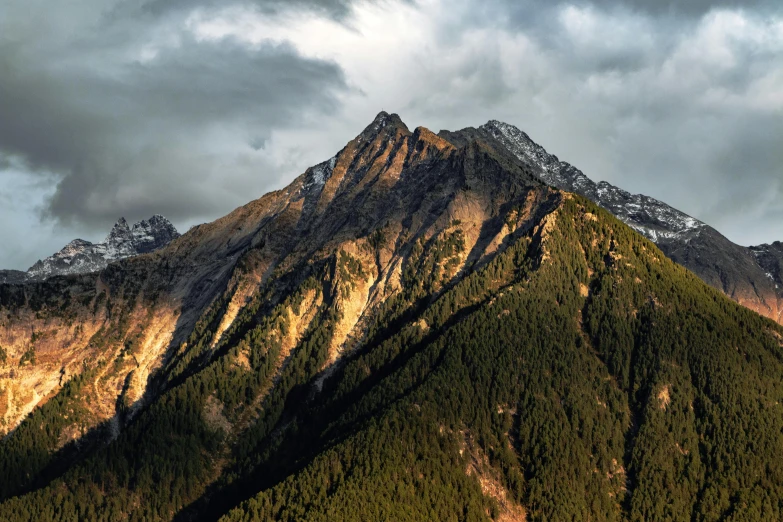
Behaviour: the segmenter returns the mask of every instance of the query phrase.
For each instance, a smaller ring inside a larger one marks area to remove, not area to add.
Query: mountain
[[[14,270],[0,270],[0,284],[9,283],[20,283],[24,282],[27,278],[27,273],[25,272]]]
[[[765,244],[749,248],[761,268],[765,271],[765,275],[771,280],[775,282],[776,289],[779,289],[783,280],[783,242],[776,241],[771,244]]]
[[[537,176],[551,186],[581,195],[595,202],[655,243],[668,257],[692,271],[709,284],[719,289],[739,303],[778,322],[783,324],[783,276],[779,268],[783,260],[783,251],[778,244],[744,247],[733,243],[713,228],[658,200],[639,194],[634,195],[606,182],[595,183],[576,168],[552,155],[530,139],[528,135],[512,125],[493,120],[477,129],[465,129],[457,133],[442,130],[441,135],[461,141],[471,138],[480,138],[491,142],[511,153],[516,159],[533,170]]]
[[[778,520],[783,506],[783,381],[783,327],[735,303],[663,254],[654,244],[585,197],[550,187],[506,148],[466,132],[437,135],[421,127],[411,131],[396,115],[383,113],[333,157],[309,169],[283,190],[272,192],[214,222],[195,227],[160,250],[111,263],[101,272],[0,287],[1,410],[7,434],[0,445],[0,520],[422,520]]]
[[[112,261],[154,251],[166,245],[180,236],[174,226],[163,216],[155,215],[149,219],[140,221],[130,227],[124,218],[120,218],[104,241],[96,244],[80,239],[75,239],[58,252],[42,260],[37,261],[27,272],[27,278],[39,280],[58,275],[82,274],[99,271]]]

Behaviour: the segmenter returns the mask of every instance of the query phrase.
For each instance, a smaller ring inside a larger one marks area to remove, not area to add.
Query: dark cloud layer
[[[518,24],[531,25],[549,16],[550,10],[564,4],[569,4],[581,7],[591,6],[606,10],[631,12],[658,17],[669,17],[668,23],[677,26],[683,21],[677,17],[699,17],[715,9],[741,9],[757,11],[770,11],[780,7],[778,0],[575,0],[568,2],[548,2],[540,0],[489,0],[484,3],[483,9],[488,11],[501,9],[503,16],[507,16],[509,21]]]
[[[647,13],[673,15],[685,14],[695,16],[699,16],[717,8],[734,8],[755,9],[760,7],[769,8],[776,6],[775,0],[592,0],[592,4],[602,7],[616,8],[618,6]]]
[[[251,0],[246,4],[259,8],[262,12],[274,14],[294,8],[301,8],[317,12],[328,16],[343,17],[348,14],[353,0]],[[156,16],[176,11],[188,10],[195,8],[213,8],[225,6],[226,2],[218,0],[150,0],[141,4],[140,11]]]
[[[295,124],[307,110],[330,112],[336,107],[335,94],[346,87],[341,69],[333,63],[304,58],[290,44],[266,43],[250,48],[229,38],[202,43],[183,30],[184,14],[152,17],[146,12],[152,4],[114,5],[109,2],[94,2],[82,14],[20,8],[0,25],[0,111],[0,151],[21,157],[32,171],[55,172],[62,178],[45,212],[56,220],[102,226],[122,213],[134,218],[162,210],[180,221],[226,209],[226,196],[238,205],[242,191],[222,184],[247,183],[248,178],[270,168],[258,150],[274,129]],[[22,32],[11,27],[16,21],[23,25],[31,14],[41,16],[40,27],[52,26],[51,31]],[[314,8],[338,12],[341,2],[310,2]],[[184,8],[184,2],[165,2],[167,9]],[[280,8],[281,2],[266,2],[269,8]]]

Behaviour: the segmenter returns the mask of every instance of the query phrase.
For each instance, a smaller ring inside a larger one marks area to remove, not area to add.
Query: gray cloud
[[[186,2],[167,2],[170,14],[153,17],[145,11],[152,4],[119,5],[95,1],[81,12],[64,12],[56,4],[50,12],[39,5],[26,6],[0,22],[0,151],[22,157],[30,172],[55,173],[61,178],[44,214],[64,224],[79,223],[102,230],[122,213],[132,219],[163,211],[179,222],[209,217],[247,201],[246,186],[256,186],[259,195],[278,181],[271,160],[260,145],[266,142],[274,130],[298,124],[308,112],[334,112],[337,93],[346,89],[343,73],[335,63],[303,57],[289,44],[265,42],[251,48],[228,38],[215,41],[197,41],[184,28],[186,12],[174,13],[173,8],[185,6]],[[337,12],[342,2],[297,2],[298,5]],[[51,26],[50,32],[18,29],[37,14],[39,27]],[[270,8],[280,9],[280,2],[266,2]]]
[[[274,14],[294,8],[305,8],[327,16],[346,17],[354,0],[251,0],[248,4],[253,6],[268,14]],[[150,0],[142,3],[139,7],[140,11],[154,16],[158,16],[175,11],[188,10],[196,7],[205,8],[214,8],[224,6],[225,2],[217,0]]]
[[[576,0],[565,2],[547,2],[540,0],[488,0],[479,10],[493,18],[499,13],[505,22],[513,26],[536,27],[551,16],[552,9],[567,4],[583,7],[595,7],[608,11],[631,13],[661,18],[671,27],[679,27],[683,23],[694,17],[698,18],[715,9],[740,9],[757,12],[769,12],[779,8],[779,3],[775,0]]]
[[[657,15],[677,15],[684,14],[694,16],[700,16],[715,8],[740,8],[747,9],[770,8],[775,6],[775,2],[771,0],[621,0],[591,0],[592,4],[602,7],[615,8],[619,7]]]

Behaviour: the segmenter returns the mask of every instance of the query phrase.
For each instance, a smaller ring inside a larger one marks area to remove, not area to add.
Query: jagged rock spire
[[[390,114],[384,111],[380,111],[376,116],[372,122],[363,130],[357,138],[361,141],[372,141],[380,134],[384,132],[394,132],[398,129],[402,130],[405,134],[411,134],[408,128],[398,115],[394,113]]]
[[[103,242],[95,244],[79,239],[72,241],[60,251],[34,264],[27,272],[27,277],[33,279],[43,279],[56,275],[64,275],[95,272],[105,267],[109,262],[157,250],[165,246],[180,235],[175,228],[164,216],[154,215],[150,219],[137,222],[131,227],[124,217],[119,218]]]

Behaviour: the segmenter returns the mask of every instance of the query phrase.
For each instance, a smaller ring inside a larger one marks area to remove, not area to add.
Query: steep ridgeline
[[[40,280],[57,275],[82,274],[99,271],[113,261],[155,251],[165,246],[180,235],[174,227],[164,216],[154,215],[148,220],[143,220],[130,227],[124,218],[119,219],[103,242],[94,244],[88,241],[77,239],[71,242],[58,252],[36,263],[28,270],[26,279]]]
[[[523,132],[511,125],[493,120],[477,129],[467,129],[457,132],[441,131],[441,135],[458,141],[473,138],[485,139],[496,147],[506,149],[519,161],[535,171],[537,176],[554,187],[582,195],[597,203],[656,244],[671,259],[691,270],[709,284],[719,289],[741,304],[783,324],[783,275],[778,268],[783,261],[783,249],[777,244],[749,248],[734,244],[713,228],[655,199],[639,194],[633,195],[606,182],[595,183],[576,168],[552,155],[534,142]]]
[[[80,368],[72,364],[61,384],[0,443],[0,520],[227,520],[414,520],[773,520],[782,518],[783,468],[778,464],[783,445],[783,327],[734,303],[664,255],[655,245],[585,198],[544,186],[531,168],[485,140],[440,137],[421,127],[412,132],[396,116],[383,113],[330,160],[309,169],[286,189],[269,194],[215,222],[195,228],[160,251],[113,264],[98,275],[40,282],[35,293],[28,285],[0,286],[2,315],[14,324],[96,325],[111,323],[111,335],[91,337]],[[134,360],[142,357],[151,369],[142,398],[132,402],[118,385],[114,413],[93,408],[98,389],[108,398],[117,374],[135,383]],[[38,335],[7,350],[3,369],[40,365],[53,350]],[[127,310],[153,314],[169,309],[179,326],[156,356],[144,346],[150,320]],[[22,353],[22,346],[33,346],[34,363]]]

